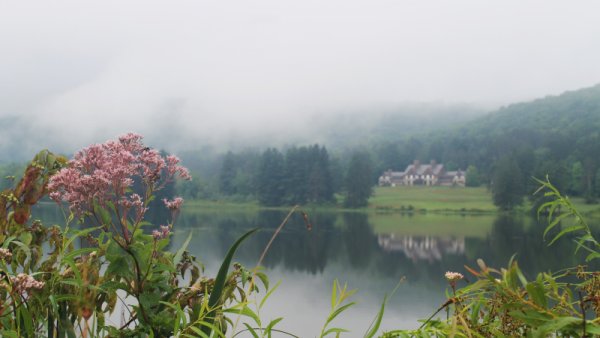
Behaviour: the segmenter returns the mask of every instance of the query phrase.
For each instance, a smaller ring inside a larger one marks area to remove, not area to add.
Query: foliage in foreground
[[[418,337],[425,336],[448,337],[545,337],[549,336],[570,337],[588,337],[600,335],[600,272],[590,271],[584,264],[554,273],[539,273],[534,280],[527,280],[519,268],[517,262],[511,259],[507,267],[499,270],[488,267],[482,260],[478,260],[478,269],[464,267],[475,277],[475,281],[460,289],[456,289],[456,282],[464,277],[460,274],[448,272],[446,276],[451,287],[447,300],[439,309],[416,330],[396,330],[385,333],[383,337]],[[545,197],[550,200],[539,207],[538,215],[547,214],[549,222],[545,235],[560,225],[562,229],[550,240],[550,245],[560,238],[570,235],[575,235],[576,251],[583,250],[587,252],[586,263],[600,257],[600,245],[593,236],[589,227],[567,197],[563,196],[547,179],[546,181],[538,181],[541,185],[539,191],[545,191]],[[565,226],[562,223],[572,218],[574,224]],[[442,312],[446,311],[446,319],[438,318]]]
[[[176,177],[190,178],[175,156],[164,157],[143,145],[139,135],[129,134],[117,140],[83,149],[70,162],[47,151],[40,152],[26,169],[23,178],[13,187],[0,193],[0,335],[4,337],[169,337],[220,337],[250,334],[254,337],[269,337],[274,332],[296,337],[275,327],[283,318],[277,318],[267,323],[260,318],[260,310],[277,286],[269,290],[267,277],[256,270],[250,271],[237,264],[229,271],[235,251],[256,230],[251,230],[239,238],[228,252],[216,277],[204,276],[201,264],[185,250],[191,237],[174,254],[166,249],[183,199],[163,200],[172,215],[165,225],[157,227],[145,221],[145,215],[155,193]],[[527,280],[514,260],[506,268],[498,270],[488,267],[480,259],[477,269],[465,267],[475,278],[474,282],[457,290],[457,282],[464,277],[458,273],[446,273],[451,289],[444,304],[416,330],[392,330],[383,337],[446,336],[469,337],[510,336],[562,336],[585,337],[600,334],[600,274],[582,265],[553,273],[539,273],[534,280]],[[546,180],[539,182],[547,200],[538,211],[547,214],[550,222],[545,234],[560,228],[549,244],[563,237],[575,235],[576,250],[587,252],[586,262],[599,258],[600,245],[593,236],[589,227],[568,199]],[[37,220],[30,221],[32,207],[47,194],[59,203],[67,202],[69,209],[66,225],[47,227]],[[355,293],[335,281],[332,290],[331,310],[321,331],[321,337],[342,335],[345,331],[331,323],[354,304],[348,299]],[[386,305],[384,301],[365,337],[377,336]],[[258,291],[258,279],[267,291],[261,302],[248,300]],[[574,218],[573,225],[563,226],[569,216]],[[275,232],[276,236],[295,208]],[[250,320],[238,324],[240,315]],[[446,311],[446,319],[439,318]]]
[[[179,198],[162,201],[171,213],[166,225],[154,226],[145,220],[146,213],[155,193],[177,177],[189,179],[188,171],[178,164],[179,160],[173,156],[164,157],[157,151],[144,146],[139,135],[127,134],[117,140],[91,146],[81,151],[70,162],[47,151],[40,152],[26,169],[24,176],[13,188],[4,190],[0,195],[0,337],[166,337],[170,336],[193,337],[223,336],[234,324],[225,313],[245,314],[248,295],[258,290],[254,277],[258,277],[266,287],[267,277],[258,272],[251,273],[238,264],[229,272],[235,250],[255,229],[243,235],[228,252],[216,277],[204,276],[201,264],[185,250],[192,236],[175,253],[166,250],[175,221],[183,200]],[[68,215],[65,226],[46,226],[39,220],[30,221],[32,207],[46,194],[59,203],[68,203]],[[259,329],[268,333],[270,329]]]

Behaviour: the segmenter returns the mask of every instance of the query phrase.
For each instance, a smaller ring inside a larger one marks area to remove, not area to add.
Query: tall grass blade
[[[374,337],[377,332],[378,331],[381,324],[382,318],[385,311],[385,306],[387,302],[387,295],[386,295],[381,305],[379,312],[378,312],[374,321],[367,332],[364,336],[365,337],[370,338]]]
[[[222,295],[230,265],[234,255],[237,249],[242,242],[251,235],[255,233],[259,229],[252,229],[240,237],[232,246],[229,250],[221,266],[217,275],[213,289],[209,298],[208,305],[209,311],[206,316],[206,322],[202,329],[203,333],[210,335],[211,330],[214,319],[215,312],[221,300]]]

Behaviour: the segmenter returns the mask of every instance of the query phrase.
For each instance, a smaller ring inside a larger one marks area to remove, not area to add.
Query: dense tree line
[[[432,159],[444,164],[446,170],[465,170],[467,186],[485,185],[489,187],[498,206],[503,209],[512,209],[535,190],[536,184],[532,177],[543,178],[547,175],[560,190],[570,195],[586,197],[590,202],[600,198],[600,85],[590,88],[509,106],[461,125],[420,134],[414,132],[405,138],[385,134],[393,132],[380,129],[381,133],[365,144],[363,162],[368,162],[369,170],[364,170],[365,180],[372,186],[382,172],[388,169],[403,170],[416,159],[425,163]],[[274,148],[261,152],[255,150],[209,156],[210,170],[206,170],[207,164],[201,170],[201,182],[218,182],[218,184],[205,183],[204,190],[213,196],[243,196],[257,199],[266,205],[275,205],[331,202],[335,192],[350,199],[361,178],[348,179],[348,174],[358,171],[353,165],[354,147],[334,149],[333,156],[322,146],[313,145],[279,150]]]
[[[239,153],[229,152],[221,156],[219,169],[213,172],[212,180],[217,182],[217,189],[209,198],[222,198],[236,200],[248,200],[255,199],[261,204],[267,206],[277,206],[315,203],[313,204],[336,203],[335,194],[343,196],[347,207],[361,207],[366,205],[376,179],[373,173],[368,152],[343,154],[332,158],[326,148],[315,144],[310,146],[298,146],[290,147],[282,151],[276,148],[269,148],[261,152],[247,150]],[[194,187],[180,188],[185,197],[202,198],[200,193],[195,194],[194,190],[202,189],[202,184]]]
[[[376,161],[376,173],[389,169],[403,169],[414,159],[425,161],[433,159],[445,164],[447,170],[467,169],[467,185],[474,186],[481,183],[489,186],[496,197],[499,208],[510,209],[526,196],[530,196],[537,186],[532,177],[544,178],[547,174],[551,181],[562,191],[570,195],[586,197],[591,203],[600,197],[600,85],[594,87],[505,107],[457,128],[443,129],[418,137],[413,137],[398,141],[373,145],[373,154]]]
[[[382,121],[369,124],[366,116],[361,118],[362,129],[350,119],[331,125],[334,130],[323,131],[324,138],[333,145],[330,149],[318,145],[263,149],[255,148],[225,152],[209,146],[200,147],[196,150],[180,154],[184,164],[192,171],[194,181],[176,185],[177,193],[187,198],[249,200],[257,200],[266,205],[284,205],[334,202],[336,194],[346,200],[345,205],[358,205],[350,202],[355,194],[362,196],[361,205],[382,172],[389,169],[403,170],[416,159],[424,163],[432,159],[444,164],[446,170],[465,170],[467,186],[487,185],[501,209],[511,209],[534,191],[536,184],[532,177],[543,178],[548,175],[553,184],[568,195],[586,197],[590,203],[600,198],[600,85],[530,102],[510,105],[468,122],[464,116],[451,124],[454,113],[427,115],[424,122],[405,112],[397,116],[392,113],[380,114]],[[5,164],[0,167],[2,177],[11,175],[18,166]],[[363,168],[359,171],[354,158],[360,143]],[[363,180],[369,188],[359,194]],[[332,133],[346,137],[331,138]],[[11,183],[4,179],[0,187]],[[414,107],[416,112],[424,107]]]

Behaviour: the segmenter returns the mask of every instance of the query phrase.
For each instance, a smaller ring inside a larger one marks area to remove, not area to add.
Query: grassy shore
[[[470,188],[437,186],[433,187],[415,186],[411,187],[374,187],[374,195],[370,198],[368,207],[353,211],[408,213],[447,213],[470,214],[493,214],[498,213],[498,209],[493,205],[491,193],[484,187]],[[194,209],[235,210],[253,210],[264,209],[289,210],[289,206],[266,208],[259,205],[257,201],[225,201],[191,200],[186,202],[186,207]],[[581,213],[600,217],[600,204],[586,204],[582,198],[572,198],[573,202]],[[303,209],[313,209],[339,211],[351,211],[342,207],[343,196],[337,196],[337,203],[325,205],[304,205]],[[523,204],[516,211],[524,213],[531,211],[531,204],[526,198]]]
[[[485,187],[468,188],[458,187],[447,187],[439,186],[433,187],[413,186],[411,187],[376,187],[373,195],[369,202],[369,208],[381,211],[394,211],[405,212],[411,210],[415,212],[452,212],[473,214],[482,213],[498,213],[497,207],[493,204],[491,192]],[[580,212],[586,214],[600,215],[600,204],[586,204],[583,198],[576,197],[571,200]],[[526,197],[523,204],[516,210],[520,212],[529,212],[533,206]]]
[[[495,213],[497,209],[492,202],[491,194],[484,187],[472,188],[451,187],[437,186],[430,187],[418,186],[405,186],[401,187],[375,187],[374,194],[370,200],[370,208],[383,211],[403,211],[408,212],[412,211],[457,212],[480,213]]]

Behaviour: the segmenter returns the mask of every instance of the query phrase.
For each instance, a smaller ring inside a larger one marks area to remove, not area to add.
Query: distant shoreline
[[[369,205],[363,208],[351,209],[342,207],[342,197],[338,195],[336,203],[320,205],[314,204],[303,205],[303,209],[317,209],[321,211],[344,212],[358,212],[404,214],[423,214],[427,213],[457,215],[485,215],[505,213],[493,205],[491,194],[485,187],[468,188],[456,187],[414,187],[375,187],[373,196],[369,200]],[[238,210],[289,210],[292,206],[282,206],[272,207],[262,206],[255,200],[244,201],[222,200],[206,200],[196,199],[194,200],[186,200],[185,204],[188,210],[196,208],[222,210],[234,208]],[[600,204],[585,204],[584,198],[571,198],[579,211],[585,214],[600,217]],[[526,199],[523,204],[510,213],[531,213],[531,202]]]

